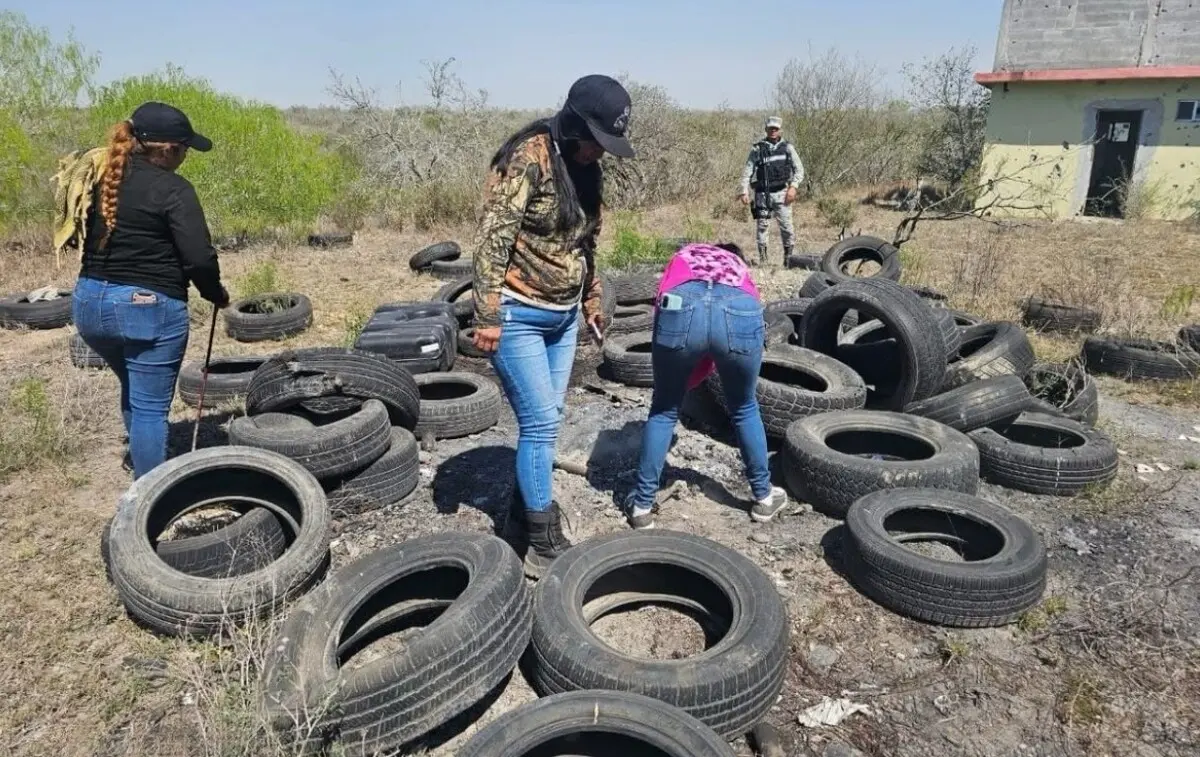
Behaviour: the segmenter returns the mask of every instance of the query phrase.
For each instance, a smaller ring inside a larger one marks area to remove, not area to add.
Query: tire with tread
[[[979,450],[982,475],[985,480],[1003,487],[1035,494],[1058,496],[1071,496],[1092,487],[1107,485],[1117,475],[1119,458],[1116,445],[1103,433],[1067,418],[1055,415],[1027,412],[1008,423],[978,429],[969,433]],[[1047,444],[1032,442],[1034,433]]]
[[[1122,339],[1106,337],[1088,337],[1082,345],[1082,361],[1088,371],[1095,374],[1105,374],[1128,380],[1189,380],[1200,376],[1200,354],[1181,342],[1170,342],[1141,339]]]
[[[1089,308],[1072,306],[1064,303],[1049,301],[1035,297],[1029,297],[1021,302],[1022,315],[1021,320],[1022,324],[1040,331],[1062,333],[1090,333],[1100,328],[1102,319],[1101,314],[1097,311]]]
[[[419,392],[412,373],[385,357],[362,350],[326,347],[317,347],[285,351],[269,358],[252,376],[246,398],[247,414],[284,411],[310,400],[323,398],[367,400],[378,399],[387,406],[391,424],[412,430],[416,426],[419,415]]]
[[[819,413],[860,408],[864,406],[867,394],[866,386],[860,376],[844,364],[826,355],[808,349],[780,344],[764,350],[760,373],[756,386],[756,395],[764,427],[768,436],[783,437],[789,425],[796,419]],[[706,379],[713,397],[728,417],[729,412],[719,373],[715,370]],[[786,376],[803,377],[804,383],[788,383],[781,380]]]
[[[421,271],[437,261],[454,261],[459,259],[462,253],[459,244],[454,241],[443,241],[428,246],[420,250],[410,257],[409,264],[410,269],[414,271]]]
[[[828,289],[816,297],[805,313],[801,341],[803,346],[836,358],[842,320],[850,309],[857,311],[861,322],[871,318],[882,322],[896,341],[898,379],[886,389],[877,388],[868,401],[882,409],[899,409],[912,402],[932,396],[940,389],[946,372],[946,345],[937,319],[932,310],[915,294],[901,285],[885,279],[869,278],[843,282]]]
[[[58,298],[28,302],[29,292],[14,293],[0,298],[0,327],[12,329],[26,328],[36,330],[61,328],[73,322],[73,289],[58,289]]]
[[[482,432],[498,423],[503,399],[499,387],[486,377],[466,372],[440,372],[414,376],[422,397],[420,405],[420,418],[414,433],[419,439],[430,433],[436,439],[464,437]]]
[[[313,324],[313,307],[309,298],[304,294],[280,292],[257,295],[236,301],[223,311],[226,335],[237,341],[247,343],[281,339],[304,332]],[[262,307],[269,303],[283,305],[279,310],[263,312]]]
[[[875,492],[853,503],[846,516],[845,563],[852,582],[871,598],[890,610],[922,621],[957,627],[993,627],[1011,623],[1039,602],[1046,588],[1047,552],[1037,533],[1028,523],[1005,508],[978,497],[952,491],[921,489]],[[910,549],[896,537],[897,531],[917,535],[941,534],[945,541],[966,558],[963,562],[934,559]]]
[[[169,460],[134,482],[119,501],[109,534],[112,580],[120,598],[131,615],[161,634],[202,637],[271,613],[318,582],[328,565],[330,535],[328,510],[325,495],[316,479],[299,464],[270,451],[237,446],[203,448]],[[300,526],[281,557],[253,573],[216,579],[193,576],[168,567],[157,554],[149,536],[189,507],[189,502],[210,501],[247,495],[271,502]]]
[[[413,433],[401,427],[392,427],[389,448],[384,454],[365,468],[340,476],[327,479],[321,482],[326,492],[331,513],[335,518],[358,514],[401,502],[416,489],[420,481],[420,465],[418,444]]]
[[[988,322],[962,330],[962,344],[955,357],[950,360],[946,368],[944,388],[948,390],[982,379],[1011,374],[1023,378],[1035,362],[1034,350],[1024,329],[1012,322]]]
[[[1014,418],[1031,407],[1033,399],[1022,379],[1012,374],[973,382],[907,406],[905,413],[935,420],[959,431],[966,432],[1001,421]]]
[[[490,533],[446,532],[416,537],[360,557],[334,573],[293,607],[266,659],[262,705],[265,718],[290,742],[301,742],[310,749],[339,740],[343,755],[366,755],[389,752],[426,735],[484,698],[512,672],[531,635],[530,598],[520,560],[506,542]],[[402,647],[351,672],[340,671],[338,661],[406,622],[411,624],[415,616],[433,617],[419,634],[409,636]],[[302,713],[312,713],[313,723],[296,722]]]
[[[884,411],[851,410],[820,414],[801,419],[789,426],[785,439],[784,469],[787,486],[797,498],[834,517],[842,517],[856,500],[874,491],[907,488],[933,488],[976,494],[979,485],[980,457],[975,445],[967,435],[930,419]],[[828,441],[835,438],[837,449]]]
[[[102,368],[107,367],[107,363],[101,355],[93,350],[77,332],[71,334],[68,346],[69,357],[73,366],[81,368]]]
[[[840,282],[860,278],[843,270],[849,260],[874,260],[881,266],[878,271],[867,278],[882,278],[898,282],[901,271],[899,251],[894,245],[880,238],[867,235],[861,235],[842,240],[831,246],[824,255],[821,262],[821,271]]]
[[[603,344],[603,355],[610,368],[615,379],[622,384],[638,387],[653,387],[653,370],[651,356],[652,334],[647,332],[630,333],[605,338]]]
[[[207,407],[214,407],[220,404],[242,401],[246,396],[253,373],[268,359],[265,355],[256,357],[233,357],[213,358],[209,364],[209,372],[204,392],[204,402]],[[201,387],[204,383],[203,363],[199,361],[188,361],[181,366],[177,381],[177,390],[181,401],[193,408],[199,404]]]
[[[726,741],[698,720],[680,709],[657,699],[629,692],[596,690],[584,690],[551,695],[520,706],[503,714],[482,728],[458,752],[459,757],[508,757],[533,753],[538,747],[564,742],[564,749],[572,742],[592,748],[615,736],[620,736],[623,749],[635,745],[651,748],[660,757],[734,757],[734,752]]]
[[[625,691],[651,696],[684,710],[727,739],[743,734],[762,719],[776,702],[787,668],[789,632],[786,609],[777,589],[764,571],[739,552],[700,536],[674,531],[657,529],[605,535],[590,539],[556,558],[533,591],[533,629],[528,656],[531,683],[541,696],[586,689]],[[639,601],[661,601],[670,597],[694,610],[707,611],[722,638],[701,655],[684,659],[658,660],[629,656],[599,639],[588,626],[598,617]],[[585,597],[602,580],[611,590],[585,606]]]
[[[232,444],[271,450],[299,463],[319,480],[342,475],[365,467],[380,458],[391,445],[391,431],[387,408],[378,400],[368,398],[356,412],[324,425],[314,425],[300,416],[281,413],[269,413],[235,418],[229,425],[229,437]]]

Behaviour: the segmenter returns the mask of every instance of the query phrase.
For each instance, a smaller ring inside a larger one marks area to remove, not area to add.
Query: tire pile
[[[1181,331],[1179,344],[1157,346],[1087,337],[1080,358],[1065,364],[1037,363],[1028,337],[1018,323],[988,321],[947,308],[947,296],[929,288],[901,285],[898,249],[875,237],[855,237],[831,246],[794,298],[764,304],[764,356],[756,394],[767,435],[782,443],[778,461],[788,490],[818,511],[845,521],[844,558],[846,572],[863,593],[896,612],[928,622],[969,627],[1009,624],[1041,599],[1046,579],[1046,550],[1030,525],[1006,509],[977,496],[981,479],[1003,487],[1040,495],[1071,496],[1107,486],[1117,474],[1118,452],[1113,441],[1095,427],[1100,403],[1090,371],[1160,378],[1195,377],[1200,362]],[[604,356],[615,379],[633,386],[652,387],[650,328],[605,339]],[[727,437],[731,431],[719,375],[687,394],[681,414],[685,422]],[[1068,334],[1095,330],[1099,324],[1093,313],[1030,299],[1022,321]],[[939,541],[967,560],[959,563],[924,556],[904,546],[906,541]],[[1170,358],[1150,358],[1137,351],[1155,348]],[[853,269],[865,261],[875,264],[866,276]]]
[[[669,755],[733,757],[728,741],[750,730],[766,715],[781,691],[788,663],[789,625],[785,605],[769,576],[741,553],[707,539],[676,531],[623,532],[587,540],[559,558],[531,591],[519,558],[505,541],[488,533],[448,532],[418,537],[358,557],[336,571],[329,572],[332,502],[307,463],[264,448],[233,445],[197,450],[168,461],[129,487],[100,543],[110,578],[131,618],[156,633],[195,638],[218,637],[240,626],[287,612],[261,668],[261,706],[268,723],[288,742],[306,754],[339,746],[344,754],[367,755],[413,745],[456,717],[490,703],[519,665],[541,699],[507,713],[475,735],[457,754],[485,756],[511,753],[512,745],[565,749],[572,741],[635,740]],[[705,629],[706,652],[683,659],[659,660],[635,657],[603,642],[589,627],[602,616],[650,600],[685,607]],[[308,367],[323,356],[300,356],[290,379],[264,365],[266,377],[251,395],[252,404],[303,403]],[[180,516],[215,502],[238,509],[243,517],[209,534],[162,541],[161,532]],[[366,371],[342,371],[361,399],[363,408],[380,407],[395,422],[411,422],[412,405],[377,375],[373,390]],[[392,651],[355,656],[383,636],[399,636],[404,644]]]

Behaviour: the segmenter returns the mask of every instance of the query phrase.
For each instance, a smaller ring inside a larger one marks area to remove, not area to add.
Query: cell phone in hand
[[[596,342],[599,344],[603,342],[603,337],[600,331],[593,320],[588,320],[587,323]]]

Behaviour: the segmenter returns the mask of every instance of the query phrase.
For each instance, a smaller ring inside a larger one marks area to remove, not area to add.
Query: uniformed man
[[[756,234],[759,263],[767,262],[767,245],[770,220],[773,215],[778,220],[785,262],[793,250],[794,236],[791,205],[795,200],[798,188],[804,177],[804,168],[794,147],[781,138],[782,120],[772,115],[765,121],[765,138],[751,147],[741,176],[740,199],[743,204],[751,205],[752,214],[756,221]],[[750,193],[752,187],[754,191],[753,198]]]

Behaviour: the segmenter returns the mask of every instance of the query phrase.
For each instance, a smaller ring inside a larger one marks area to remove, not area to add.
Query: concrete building
[[[975,80],[992,91],[982,169],[983,179],[996,182],[978,205],[991,205],[996,214],[1037,215],[1062,218],[1083,214],[1120,217],[1135,212],[1154,218],[1181,219],[1200,214],[1200,0],[1004,0],[993,71],[975,75]]]

